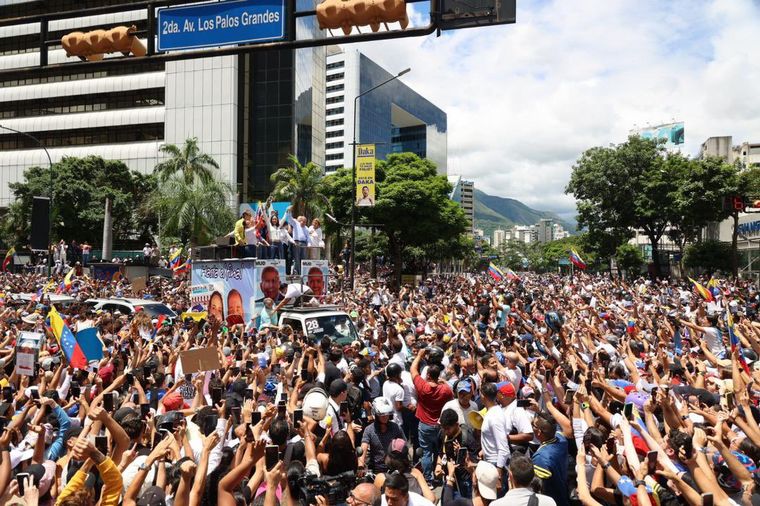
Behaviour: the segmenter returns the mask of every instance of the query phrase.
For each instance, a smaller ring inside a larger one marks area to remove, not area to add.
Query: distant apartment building
[[[492,244],[495,249],[499,247],[506,242],[507,231],[501,229],[493,230],[493,239]]]
[[[538,242],[544,244],[550,242],[554,239],[554,223],[552,219],[541,219],[537,225],[536,224]]]
[[[449,182],[452,186],[452,192],[450,196],[451,200],[457,202],[463,209],[468,220],[468,229],[471,233],[475,233],[475,209],[474,182],[462,179],[461,175],[448,175]],[[481,230],[479,235],[484,236]]]
[[[709,138],[702,143],[700,150],[700,157],[714,156],[722,158],[729,163],[733,163],[738,160],[746,167],[755,167],[760,166],[760,143],[746,142],[736,145],[733,144],[732,136],[716,136]]]

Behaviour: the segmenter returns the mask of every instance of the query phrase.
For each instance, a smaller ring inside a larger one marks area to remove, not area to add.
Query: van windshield
[[[330,337],[331,341],[340,341],[339,344],[347,344],[359,338],[354,326],[348,315],[342,314],[335,315],[328,315],[310,318],[305,319],[306,333],[318,342],[325,336]]]

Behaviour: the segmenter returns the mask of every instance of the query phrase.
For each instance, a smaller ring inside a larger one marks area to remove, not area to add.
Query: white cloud
[[[760,102],[755,94],[760,80],[760,64],[753,55],[760,44],[760,7],[750,0],[676,1],[562,0],[539,2],[519,1],[516,25],[461,30],[434,36],[362,44],[359,49],[392,72],[410,66],[413,70],[403,80],[448,113],[449,171],[474,179],[478,187],[489,193],[516,198],[531,206],[559,212],[573,211],[574,202],[563,193],[574,162],[587,147],[622,142],[633,127],[676,119],[686,122],[686,154],[696,154],[702,141],[713,135],[734,135],[734,143],[752,139],[760,130]],[[418,11],[411,19],[422,22]]]

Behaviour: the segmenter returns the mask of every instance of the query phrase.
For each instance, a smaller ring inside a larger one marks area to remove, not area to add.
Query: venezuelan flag
[[[68,272],[64,278],[63,285],[65,290],[68,291],[71,289],[72,283],[72,278],[75,271],[75,269],[73,266],[69,272]]]
[[[175,252],[170,255],[169,260],[169,267],[172,269],[180,265],[180,257],[182,250],[181,246],[180,248],[177,248]]]
[[[191,269],[192,264],[190,258],[188,258],[183,264],[176,267],[171,270],[173,270],[173,274],[174,276],[178,276],[187,272]]]
[[[725,320],[729,335],[729,340],[732,353],[738,348],[739,351],[738,358],[739,363],[745,372],[749,375],[751,375],[749,367],[742,353],[741,347],[741,343],[737,335],[735,334],[733,318],[730,311],[726,311]]]
[[[7,268],[11,261],[15,253],[15,247],[11,247],[7,252],[3,262],[2,265],[2,272],[6,272]]]
[[[492,262],[489,265],[488,270],[488,274],[496,281],[501,281],[503,280],[505,276],[503,272]]]
[[[702,298],[708,302],[714,302],[715,300],[713,294],[706,288],[702,285],[696,281],[689,277],[689,281],[693,284],[695,289],[702,297]]]
[[[578,268],[582,270],[585,270],[587,266],[586,264],[579,255],[574,249],[571,249],[569,257],[569,260]]]
[[[87,358],[76,340],[73,334],[53,305],[48,315],[50,323],[50,327],[66,357],[70,364],[76,368],[83,369],[87,367]]]
[[[507,268],[506,275],[507,279],[518,281],[518,282],[521,281],[520,277],[511,269]]]

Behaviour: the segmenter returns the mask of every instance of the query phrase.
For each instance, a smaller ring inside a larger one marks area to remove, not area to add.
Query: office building
[[[233,205],[265,198],[272,190],[271,174],[286,163],[289,154],[296,154],[301,162],[313,161],[324,167],[324,100],[325,48],[261,51],[255,53],[171,62],[124,60],[121,65],[76,72],[63,68],[42,70],[32,75],[17,74],[0,78],[0,124],[36,136],[47,146],[54,162],[65,156],[97,156],[124,161],[130,169],[149,173],[162,158],[158,148],[164,143],[181,144],[189,137],[198,137],[200,150],[212,156],[220,166],[222,179],[230,183],[235,191]],[[0,207],[6,207],[14,199],[7,185],[23,179],[23,171],[34,165],[48,166],[46,154],[29,138],[0,130]],[[0,71],[39,65],[39,22],[0,27]],[[48,39],[57,39],[69,32],[135,24],[138,30],[146,29],[146,8],[109,14],[50,21]],[[71,0],[18,0],[0,5],[0,19],[126,3],[120,0],[88,0],[82,3]],[[47,55],[50,64],[78,61],[67,57],[60,46],[53,46]],[[297,34],[321,35],[310,19],[297,19]],[[314,8],[314,0],[298,0],[298,9]]]
[[[399,78],[359,98],[356,143],[377,143],[377,157],[382,160],[390,153],[413,152],[434,162],[440,174],[447,174],[447,114],[413,90]],[[342,167],[352,167],[352,144],[354,137],[354,106],[356,97],[362,93],[390,78],[402,69],[386,70],[357,50],[331,46],[327,48],[326,67],[326,120],[325,124],[326,150],[326,171],[330,172]]]
[[[506,242],[507,231],[499,229],[493,230],[493,239],[492,243],[494,248],[498,248],[499,247]]]
[[[744,142],[738,145],[733,145],[732,140],[732,136],[718,136],[711,137],[702,143],[700,150],[700,157],[715,156],[720,158],[732,164],[738,160],[746,167],[755,167],[760,166],[760,143]]]
[[[538,242],[543,243],[551,242],[554,238],[554,224],[552,219],[541,219],[536,226],[537,234],[538,234],[537,238]]]
[[[450,198],[461,206],[464,211],[468,221],[468,230],[474,233],[475,229],[475,209],[474,182],[462,179],[460,175],[448,175],[449,182],[452,186],[452,190]],[[482,230],[480,235],[483,235]]]

